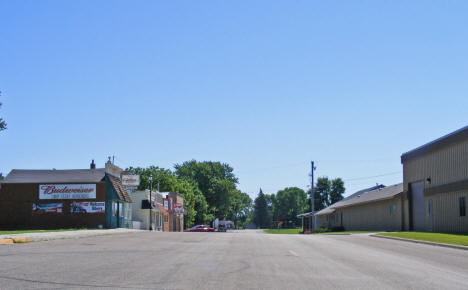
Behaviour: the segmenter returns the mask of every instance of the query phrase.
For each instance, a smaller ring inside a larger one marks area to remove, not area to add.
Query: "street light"
[[[149,219],[150,223],[149,224],[149,231],[150,231],[154,230],[152,228],[152,178],[153,180],[152,174],[149,175],[150,187],[150,192],[149,203],[150,207],[149,216],[150,214]]]

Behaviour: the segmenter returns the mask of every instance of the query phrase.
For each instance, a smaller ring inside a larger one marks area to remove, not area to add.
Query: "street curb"
[[[342,236],[347,235],[351,235],[353,234],[347,233],[333,233],[335,234],[331,233],[319,233],[316,235],[320,235],[335,236]]]
[[[417,240],[401,238],[397,237],[393,237],[377,235],[368,235],[372,237],[381,238],[395,240],[407,242],[436,246],[449,248],[465,250],[468,250],[468,246],[455,245],[447,244],[432,242]]]
[[[6,238],[4,239],[0,239],[0,245],[6,245],[15,243],[13,241],[13,239],[10,239]]]
[[[28,243],[32,241],[29,238],[25,237],[21,238],[12,238],[13,242],[16,243]]]

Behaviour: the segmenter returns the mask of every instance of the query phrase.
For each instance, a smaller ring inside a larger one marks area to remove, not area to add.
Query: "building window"
[[[459,200],[459,208],[460,216],[466,216],[466,206],[465,197],[460,197]]]
[[[396,211],[397,209],[395,204],[391,204],[393,205],[390,205],[390,216],[392,216],[396,215]]]
[[[123,203],[119,202],[118,204],[119,208],[119,217],[123,217]]]
[[[433,206],[432,199],[429,199],[428,202],[428,208],[427,206],[428,211],[427,212],[428,216],[432,216],[433,214]]]
[[[113,212],[112,210],[112,215],[115,216],[117,215],[118,205],[117,203],[113,201],[112,204],[113,204],[112,208]]]

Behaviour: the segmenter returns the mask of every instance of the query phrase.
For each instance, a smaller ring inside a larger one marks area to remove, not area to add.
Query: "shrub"
[[[338,226],[336,227],[332,227],[331,231],[336,232],[340,232],[345,230],[343,226]]]
[[[317,233],[322,233],[329,232],[329,229],[327,228],[326,228],[319,227],[315,228],[314,232]]]

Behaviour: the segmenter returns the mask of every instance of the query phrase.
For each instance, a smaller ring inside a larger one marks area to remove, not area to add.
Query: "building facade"
[[[151,229],[158,231],[163,231],[163,224],[164,216],[168,216],[168,211],[164,209],[163,198],[161,194],[157,192],[152,192],[151,195],[149,190],[144,190],[140,191],[136,191],[132,193],[133,206],[132,211],[132,217],[134,228],[150,230],[150,218],[151,220]],[[168,232],[168,224],[166,227]],[[151,203],[150,200],[150,194],[151,196]],[[149,216],[151,211],[151,217]]]
[[[468,195],[468,126],[452,133],[405,153],[400,157],[403,165],[403,181],[405,194],[404,203],[404,229],[418,231],[451,232],[468,232],[468,219],[466,210]]]
[[[111,164],[106,164],[106,168],[96,169],[93,161],[90,169],[62,170],[12,170],[0,184],[0,228],[7,229],[46,229],[69,228],[102,228],[131,227],[131,200],[122,185]]]
[[[373,190],[362,190],[357,193],[350,196],[345,199],[330,206],[316,213],[319,227],[332,229],[339,228],[346,230],[387,231],[398,231],[403,228],[402,215],[402,206],[403,184],[397,184],[387,187],[381,186],[373,187]]]

